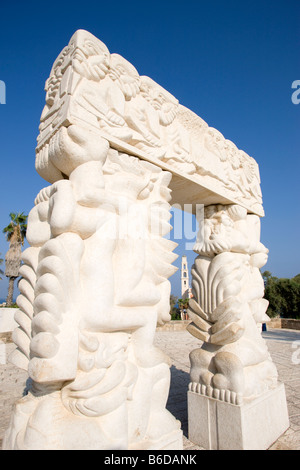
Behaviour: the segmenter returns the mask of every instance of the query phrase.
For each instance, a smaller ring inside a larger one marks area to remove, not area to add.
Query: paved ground
[[[267,342],[270,352],[278,370],[280,381],[285,383],[290,421],[290,428],[272,445],[271,450],[300,450],[300,331],[274,329],[262,334]],[[184,435],[184,448],[190,450],[202,450],[187,439],[187,389],[189,381],[189,352],[199,346],[199,342],[185,331],[157,331],[155,341],[156,345],[166,352],[172,361],[171,374],[171,387],[167,407],[174,416],[181,421]],[[13,344],[0,344],[0,448],[4,432],[7,427],[10,417],[13,404],[22,396],[26,384],[27,374],[9,364],[4,364],[6,355],[13,349]]]
[[[300,450],[300,331],[275,329],[263,333],[273,360],[277,367],[279,376],[279,380],[285,384],[290,423],[290,428],[271,446],[270,450]],[[172,360],[170,393],[167,407],[174,416],[181,421],[184,438],[184,448],[191,450],[202,450],[190,442],[187,438],[188,434],[187,411],[187,396],[186,391],[188,387],[189,379],[189,352],[202,344],[185,331],[170,332],[158,331],[156,334],[156,345],[165,351]]]

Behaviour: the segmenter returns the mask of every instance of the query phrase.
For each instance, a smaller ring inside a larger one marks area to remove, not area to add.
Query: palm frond
[[[19,233],[20,241],[23,245],[24,238],[26,237],[27,225],[27,218],[28,216],[24,214],[24,212],[19,213],[11,212],[9,215],[11,220],[9,224],[3,229],[3,233],[5,233],[7,241],[11,241],[12,235],[15,233],[16,227]]]

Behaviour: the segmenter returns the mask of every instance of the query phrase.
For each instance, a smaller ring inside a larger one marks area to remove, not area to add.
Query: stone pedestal
[[[194,443],[208,450],[266,450],[284,433],[289,426],[289,422],[286,401],[285,390],[283,384],[279,384],[276,389],[271,390],[251,401],[245,402],[241,405],[235,405],[209,397],[190,391],[188,393],[189,435],[189,439]]]

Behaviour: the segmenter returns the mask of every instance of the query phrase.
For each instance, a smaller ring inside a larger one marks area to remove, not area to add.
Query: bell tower
[[[189,292],[189,274],[187,260],[186,254],[182,256],[181,273],[181,295],[182,299],[188,298],[190,297]]]

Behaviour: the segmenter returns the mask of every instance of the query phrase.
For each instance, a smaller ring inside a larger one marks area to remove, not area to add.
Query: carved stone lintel
[[[255,160],[237,147],[193,112],[181,105],[175,97],[147,76],[140,76],[134,66],[118,54],[111,54],[105,44],[86,31],[78,30],[56,60],[46,83],[46,104],[41,117],[36,156],[36,168],[39,174],[49,182],[54,183],[66,173],[63,167],[52,154],[50,140],[61,128],[75,124],[86,127],[91,132],[99,133],[109,141],[111,147],[142,158],[174,174],[178,180],[173,189],[174,202],[185,203],[194,203],[193,191],[186,191],[182,197],[181,188],[183,184],[192,186],[198,194],[200,189],[209,201],[241,204],[251,212],[263,215],[259,170]]]
[[[179,422],[165,409],[170,383],[169,361],[153,344],[156,325],[169,320],[170,275],[176,270],[171,263],[178,257],[172,253],[177,244],[162,237],[169,232],[170,174],[148,163],[109,148],[108,143],[100,137],[91,141],[89,133],[79,127],[61,128],[50,143],[51,157],[68,178],[58,181],[41,191],[29,216],[27,237],[31,247],[24,252],[23,278],[20,287],[18,327],[14,334],[14,339],[18,347],[11,359],[17,366],[28,369],[32,384],[29,394],[17,403],[3,445],[4,449],[111,449],[182,448],[182,435]]]

